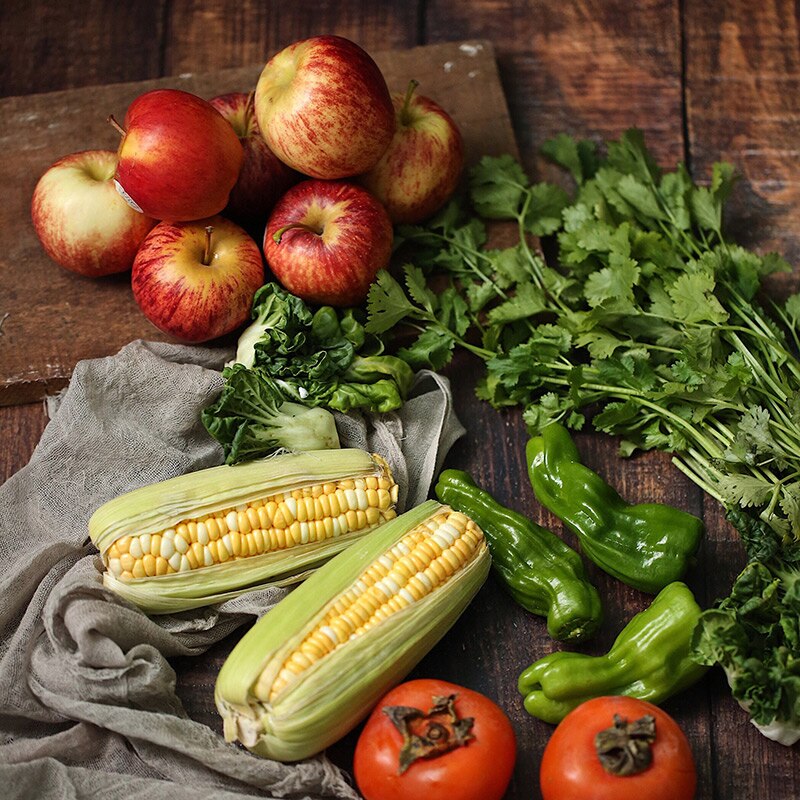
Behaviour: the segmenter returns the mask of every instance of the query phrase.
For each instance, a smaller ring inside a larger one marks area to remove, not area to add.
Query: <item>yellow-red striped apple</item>
[[[129,270],[140,245],[156,221],[130,208],[117,192],[113,180],[117,161],[115,152],[105,150],[86,150],[63,157],[48,168],[38,181],[32,197],[31,214],[34,228],[48,256],[65,269],[90,277],[98,277]]]
[[[255,110],[262,133],[273,152],[286,163],[307,176],[324,179],[339,179],[367,171],[376,163],[390,142],[394,131],[395,119],[389,91],[380,69],[366,51],[352,41],[338,36],[322,35],[295,42],[274,55],[265,66],[257,83],[255,94]]]
[[[392,141],[376,165],[361,177],[361,181],[384,205],[394,223],[418,223],[430,217],[445,204],[457,187],[464,164],[463,138],[458,127],[450,115],[432,99],[415,93],[417,82],[412,80],[406,93],[393,93],[392,98],[396,113],[397,126]]]
[[[134,298],[145,316],[158,328],[182,341],[202,342],[217,338],[236,329],[249,318],[252,300],[256,291],[264,282],[263,258],[257,243],[238,225],[219,216],[188,222],[161,222],[154,227],[139,249],[132,268],[131,280]]]
[[[368,289],[378,271],[387,265],[391,255],[393,231],[387,212],[376,198],[362,187],[347,181],[329,181],[312,179],[296,184],[278,201],[269,219],[265,233],[263,247],[267,263],[276,278],[287,290],[311,303],[344,307],[360,304],[366,297]]]
[[[159,89],[146,92],[135,99],[128,108],[123,127],[118,126],[122,135],[118,151],[116,178],[118,190],[133,208],[159,220],[186,221],[201,219],[217,214],[226,206],[230,192],[237,180],[243,161],[243,151],[238,137],[230,125],[209,102],[189,92],[173,89]]]

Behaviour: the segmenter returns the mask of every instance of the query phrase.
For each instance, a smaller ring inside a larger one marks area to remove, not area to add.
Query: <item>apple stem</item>
[[[298,222],[294,223],[291,223],[284,226],[275,231],[272,235],[272,239],[276,244],[280,244],[283,235],[286,231],[294,229],[303,230],[316,235],[321,235],[323,231],[319,228],[315,228],[304,223]]]
[[[399,115],[401,123],[406,125],[410,123],[410,114],[409,109],[411,100],[414,93],[419,84],[417,80],[411,78],[405,95],[403,105],[400,111]]]
[[[120,135],[124,137],[127,133],[124,127],[119,124],[113,115],[109,115],[107,120],[117,131]]]
[[[209,266],[211,262],[211,252],[212,234],[214,229],[213,226],[207,226],[205,229],[206,236],[204,253],[202,261],[203,265]]]

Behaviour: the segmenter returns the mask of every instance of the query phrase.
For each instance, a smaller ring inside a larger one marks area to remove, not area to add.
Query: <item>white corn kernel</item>
[[[174,543],[174,539],[168,538],[162,538],[160,545],[160,550],[159,555],[169,561],[176,552]]]
[[[197,534],[197,541],[201,544],[206,546],[209,542],[209,535],[208,530],[206,526],[203,522],[198,523],[196,528]]]

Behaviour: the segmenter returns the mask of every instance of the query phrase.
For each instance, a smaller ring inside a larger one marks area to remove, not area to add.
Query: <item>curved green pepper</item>
[[[548,633],[557,640],[576,641],[589,637],[597,628],[602,618],[602,608],[597,590],[587,579],[580,555],[554,534],[520,514],[501,505],[487,492],[476,485],[470,475],[463,471],[448,469],[441,473],[434,491],[440,501],[467,515],[481,527],[487,539],[494,569],[514,599],[529,612],[546,617]]]
[[[649,607],[633,617],[623,629],[606,655],[595,656],[563,651],[553,653],[535,662],[520,675],[517,687],[524,696],[524,707],[529,714],[550,723],[557,723],[570,711],[586,700],[605,695],[627,695],[657,704],[700,679],[709,667],[697,664],[692,657],[692,634],[702,611],[684,582],[672,582],[660,592]]]
[[[529,440],[526,450],[529,477],[537,499],[575,533],[586,556],[602,569],[630,586],[654,594],[671,582],[680,579],[693,560],[703,533],[703,522],[697,517],[671,506],[655,503],[629,504],[596,473],[581,463],[578,451],[567,429],[556,422],[545,427],[540,435]]]

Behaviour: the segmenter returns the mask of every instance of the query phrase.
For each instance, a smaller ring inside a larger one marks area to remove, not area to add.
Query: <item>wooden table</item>
[[[255,64],[295,39],[327,31],[347,36],[373,51],[479,37],[492,41],[524,165],[536,179],[553,175],[536,153],[542,141],[563,130],[580,136],[614,137],[632,124],[641,127],[663,166],[684,160],[697,179],[707,178],[712,162],[722,157],[736,164],[743,176],[732,201],[731,230],[748,247],[779,250],[794,264],[800,255],[800,52],[796,4],[780,0],[767,4],[736,0],[645,0],[639,3],[578,0],[570,3],[481,1],[443,2],[273,2],[269,0],[158,0],[134,3],[88,0],[53,3],[10,0],[0,8],[0,96],[19,95]],[[525,613],[490,579],[473,605],[441,643],[415,670],[414,676],[437,676],[470,686],[498,700],[512,718],[519,740],[518,763],[508,798],[538,798],[538,762],[552,728],[524,714],[515,684],[520,669],[554,648],[541,620]],[[792,798],[800,796],[800,762],[797,751],[765,740],[750,724],[729,693],[722,672],[714,669],[700,684],[664,704],[689,736],[699,771],[698,798]],[[708,532],[698,565],[686,579],[706,606],[725,593],[744,562],[743,550],[715,503],[684,478],[665,457],[653,454],[621,464],[613,439],[585,433],[577,440],[587,463],[610,478],[630,500],[667,501],[704,517]],[[447,463],[469,469],[503,501],[547,524],[555,524],[534,503],[523,474],[524,427],[517,411],[500,413],[477,401],[468,390],[457,393],[457,410],[469,433],[453,450]],[[41,403],[0,408],[0,476],[7,478],[27,462],[47,420]],[[217,669],[234,642],[228,640],[202,658],[176,661],[180,694],[190,715],[218,730],[221,726],[213,707],[212,686]],[[588,652],[605,651],[626,619],[646,605],[647,598],[592,569],[591,574],[605,601],[608,617]],[[349,769],[354,734],[330,750],[335,761]],[[475,378],[478,365],[463,357],[457,366]],[[784,292],[795,278],[784,276],[773,288]],[[20,280],[6,271],[1,281]]]

